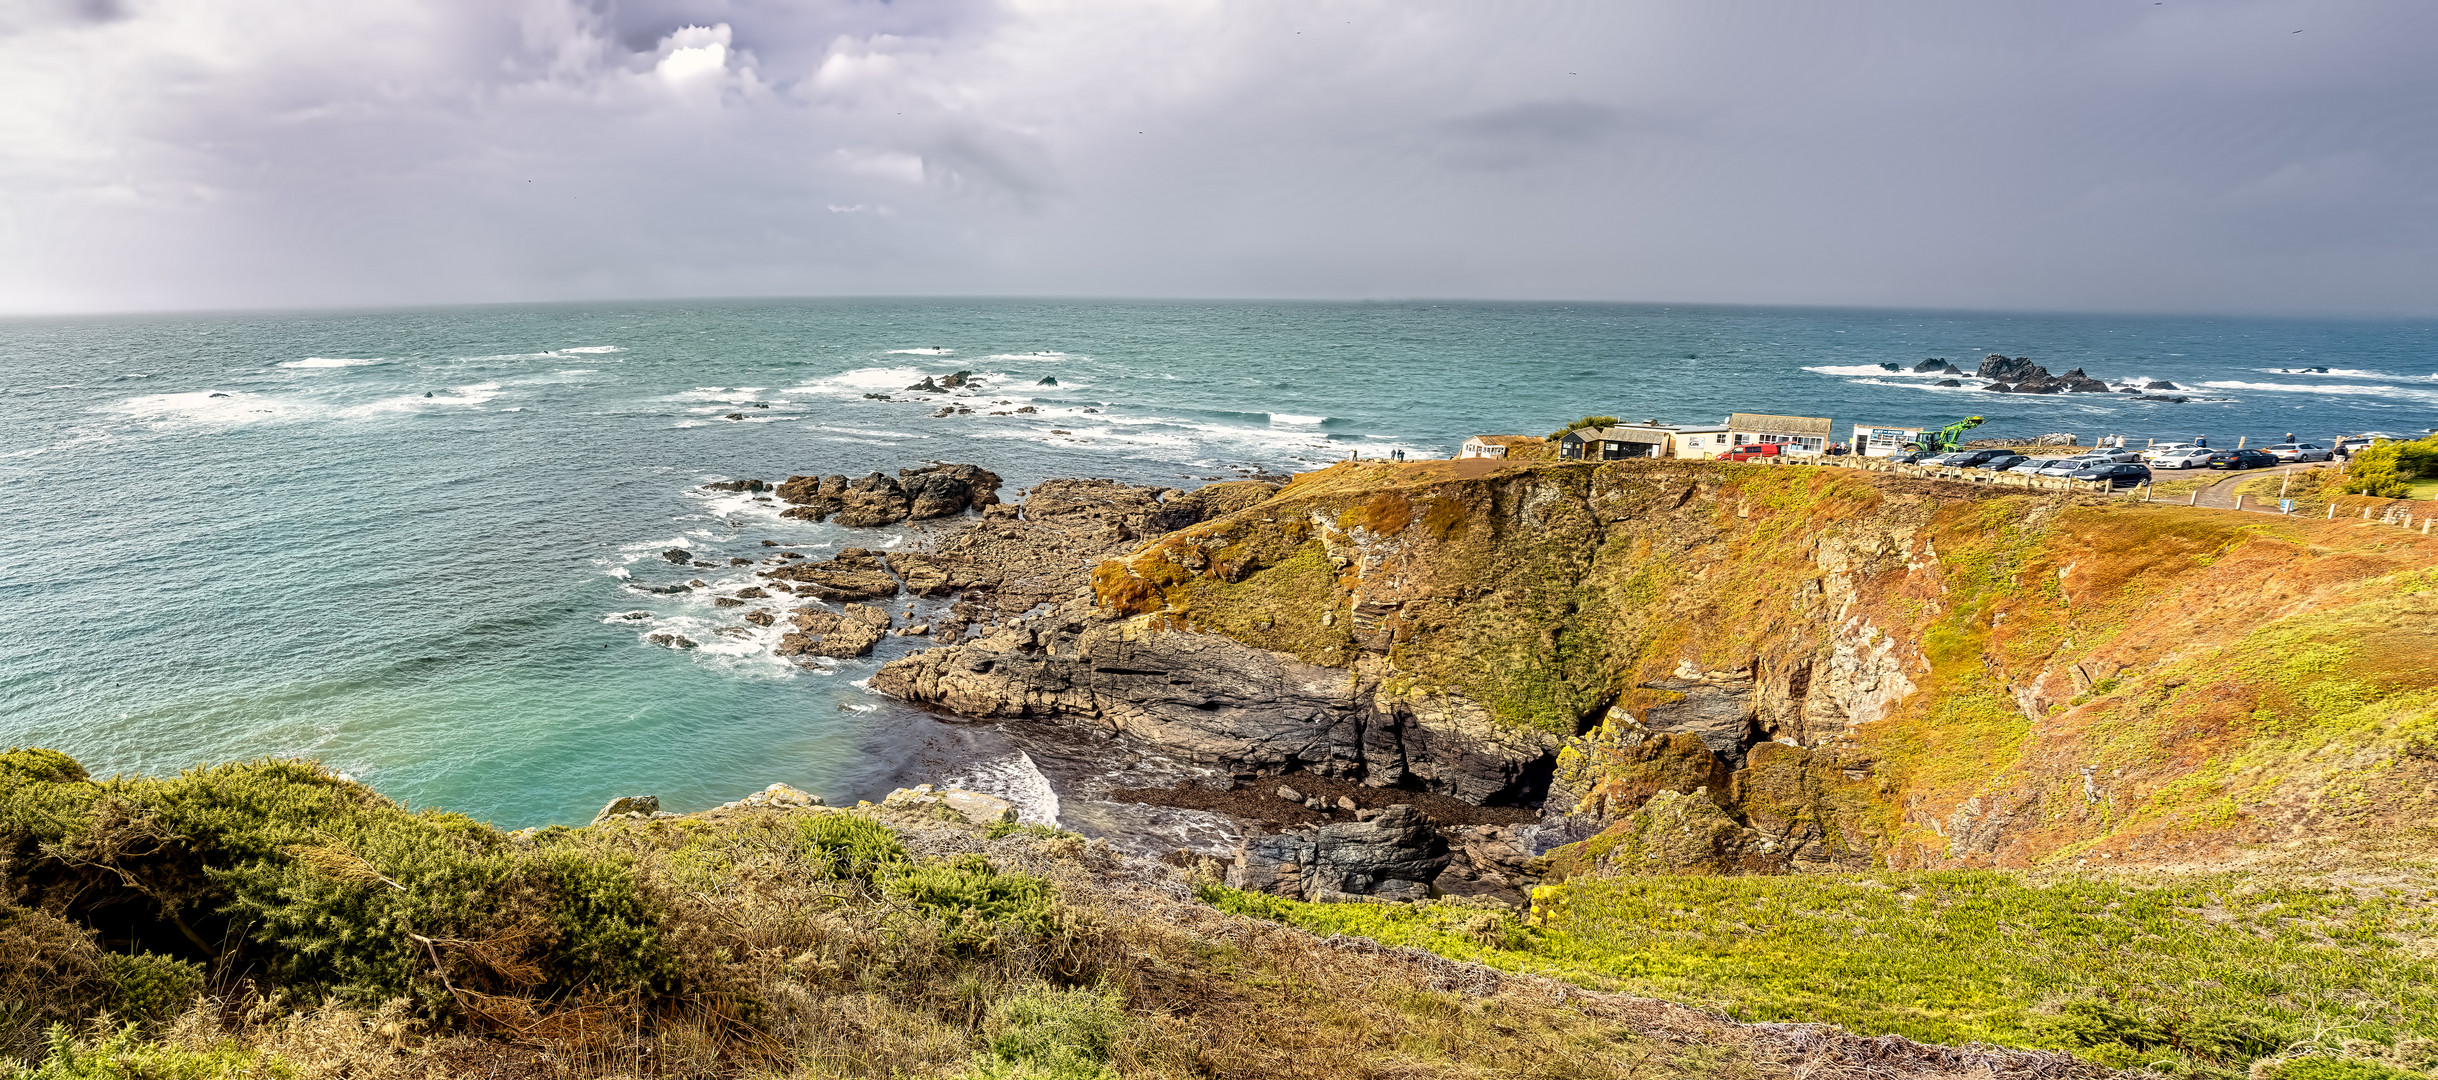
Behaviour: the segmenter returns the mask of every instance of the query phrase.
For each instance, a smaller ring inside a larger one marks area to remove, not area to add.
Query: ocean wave
[[[611,353],[623,351],[620,346],[596,346],[574,347],[556,350],[556,352],[567,354],[594,354]]]
[[[240,392],[196,391],[138,396],[99,409],[154,423],[184,423],[227,426],[328,415],[327,405],[306,399]]]
[[[1841,376],[1932,378],[1955,377],[1938,370],[1917,372],[1906,369],[1893,370],[1874,364],[1859,365],[1834,365],[1805,367],[1801,370],[1817,373]]]
[[[896,392],[919,383],[931,373],[912,367],[870,367],[851,370],[809,381],[788,389],[786,393],[859,395],[869,392]]]
[[[1021,823],[1057,827],[1062,809],[1058,796],[1047,777],[1028,754],[1020,750],[1012,756],[979,762],[943,777],[944,785],[999,796],[1014,805]]]
[[[1281,413],[1270,413],[1266,415],[1273,426],[1300,426],[1317,427],[1327,422],[1330,418],[1323,416],[1302,415]]]
[[[951,355],[956,351],[949,347],[918,347],[887,350],[888,354],[934,356],[946,356]]]
[[[1045,350],[1040,351],[1017,353],[1001,353],[985,355],[982,360],[1021,360],[1038,361],[1067,359],[1071,355],[1063,352]]]
[[[283,362],[276,366],[286,368],[308,369],[313,368],[336,368],[371,365],[378,362],[378,358],[339,358],[309,357],[299,360]]]
[[[2198,385],[2210,389],[2373,397],[2397,397],[2420,401],[2438,401],[2438,392],[2429,389],[2357,383],[2337,384],[2292,384],[2224,380],[2204,382]]]
[[[2381,379],[2416,379],[2424,376],[2400,375],[2361,369],[2341,368],[2277,368],[2261,367],[2252,369],[2257,372],[2268,374],[2301,375],[2317,375],[2338,378]],[[2438,375],[2432,375],[2427,378],[2438,379]]]

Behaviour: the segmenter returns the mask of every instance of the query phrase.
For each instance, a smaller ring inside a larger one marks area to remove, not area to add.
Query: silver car
[[[2206,468],[2214,452],[2206,448],[2184,448],[2151,454],[2150,467],[2156,469],[2181,469]]]
[[[2266,452],[2286,462],[2309,462],[2330,460],[2333,453],[2331,448],[2315,443],[2286,443],[2261,448]]]

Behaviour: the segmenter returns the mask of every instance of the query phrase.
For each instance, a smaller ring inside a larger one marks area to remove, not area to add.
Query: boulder
[[[1016,822],[1019,814],[1012,803],[999,797],[958,789],[941,789],[929,784],[922,784],[915,787],[893,791],[880,804],[887,809],[925,811],[935,814],[953,814],[971,825],[982,826]]]
[[[899,589],[899,581],[888,571],[885,557],[863,548],[847,548],[828,561],[795,561],[761,574],[766,580],[796,582],[796,593],[836,601],[876,599],[895,595]]]
[[[1882,369],[1893,372],[1898,372],[1904,370],[1901,365],[1889,362],[1882,362],[1877,365]]]
[[[1995,353],[1986,355],[1976,373],[1981,378],[1994,381],[2010,383],[2020,382],[2038,375],[2046,377],[2047,372],[2027,358],[2011,358]]]
[[[2109,388],[2105,382],[2088,376],[2081,368],[2077,367],[2055,378],[2054,383],[2066,392],[2106,392]]]
[[[597,825],[609,820],[621,818],[644,819],[658,813],[660,809],[660,802],[657,796],[645,795],[615,798],[597,813],[591,824]]]
[[[714,606],[720,608],[743,606],[747,601],[733,597],[723,597],[714,598]]]
[[[760,479],[739,479],[728,481],[708,483],[702,486],[708,490],[735,492],[763,492],[771,489],[771,485]]]
[[[688,563],[692,557],[691,552],[682,548],[670,548],[661,553],[663,559],[668,562],[682,565]]]
[[[1945,359],[1928,359],[1914,366],[1912,370],[1916,372],[1935,372],[1951,366]]]
[[[1431,883],[1446,869],[1453,857],[1446,842],[1426,817],[1409,805],[1397,803],[1368,821],[1342,822],[1243,839],[1238,845],[1225,879],[1230,887],[1299,899],[1324,901],[1363,897],[1403,900],[1427,899]]]
[[[1942,387],[1959,387],[1963,385],[1959,380],[1951,378],[1939,380],[1935,385]]]
[[[698,643],[680,634],[666,633],[657,633],[646,636],[650,644],[659,645],[681,650],[688,650],[698,648]]]
[[[775,623],[775,616],[769,609],[756,609],[743,616],[745,621],[756,626],[769,627]]]
[[[2141,389],[2146,391],[2165,390],[2177,390],[2182,389],[2171,381],[2155,380],[2144,384]]]
[[[756,808],[801,809],[824,806],[823,799],[783,783],[773,783],[766,788],[734,802],[723,804],[720,809]]]

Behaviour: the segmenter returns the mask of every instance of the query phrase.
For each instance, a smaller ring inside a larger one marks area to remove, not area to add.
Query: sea
[[[611,797],[652,793],[670,811],[700,810],[782,782],[844,804],[924,781],[1006,794],[1028,817],[1142,846],[1224,847],[1229,826],[1204,814],[1131,808],[1097,797],[1109,789],[1209,777],[1132,748],[937,718],[867,691],[873,670],[924,640],[889,638],[872,658],[802,666],[772,655],[775,636],[709,604],[778,543],[809,552],[922,544],[919,528],[855,529],[778,518],[772,504],[703,489],[711,481],[975,462],[1008,478],[1007,496],[1049,477],[1090,476],[1186,488],[1217,479],[1314,469],[1348,458],[1449,456],[1474,433],[1546,433],[1581,415],[1714,423],[1733,410],[1833,417],[1839,430],[1987,419],[1978,434],[2265,441],[2376,430],[2415,436],[2438,423],[2438,327],[2431,323],[1574,304],[807,299],[0,319],[0,744],[56,747],[100,773],[164,774],[207,763],[270,757],[316,759],[410,806],[452,809],[511,828],[586,821]],[[1910,371],[1930,357],[1970,370],[1994,352],[2119,383],[2175,382],[2183,403],[2118,395],[2005,396]],[[964,370],[973,384],[953,395],[909,395],[908,386]]]

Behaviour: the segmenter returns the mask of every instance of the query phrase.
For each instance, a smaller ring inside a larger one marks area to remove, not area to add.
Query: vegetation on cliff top
[[[1674,1024],[1672,1042],[1647,1038],[1634,1010],[1586,1000],[1560,1006],[1529,988],[1468,995],[1434,989],[1428,968],[1339,949],[1173,898],[1168,868],[1127,862],[1051,830],[982,830],[897,809],[752,810],[512,835],[449,813],[411,811],[307,763],[269,761],[198,769],[174,777],[89,779],[73,760],[47,750],[0,751],[0,1075],[49,1080],[406,1080],[447,1076],[876,1077],[1681,1076],[1782,1071],[1735,1028]]]
[[[2173,1075],[2245,1077],[2255,1063],[2302,1055],[2333,1055],[2360,1065],[2362,1076],[2411,1075],[2438,1066],[2438,883],[2422,865],[2373,886],[2245,874],[2109,879],[1954,871],[1796,876],[1641,876],[1574,881],[1538,890],[1528,923],[1451,901],[1426,905],[1312,904],[1206,886],[1202,895],[1221,908],[1328,933],[1361,935],[1510,970],[1547,974],[1592,987],[1711,1005],[1744,1020],[1819,1022],[1949,1044],[1975,1041],[2064,1050],[2111,1068],[2147,1067]]]

